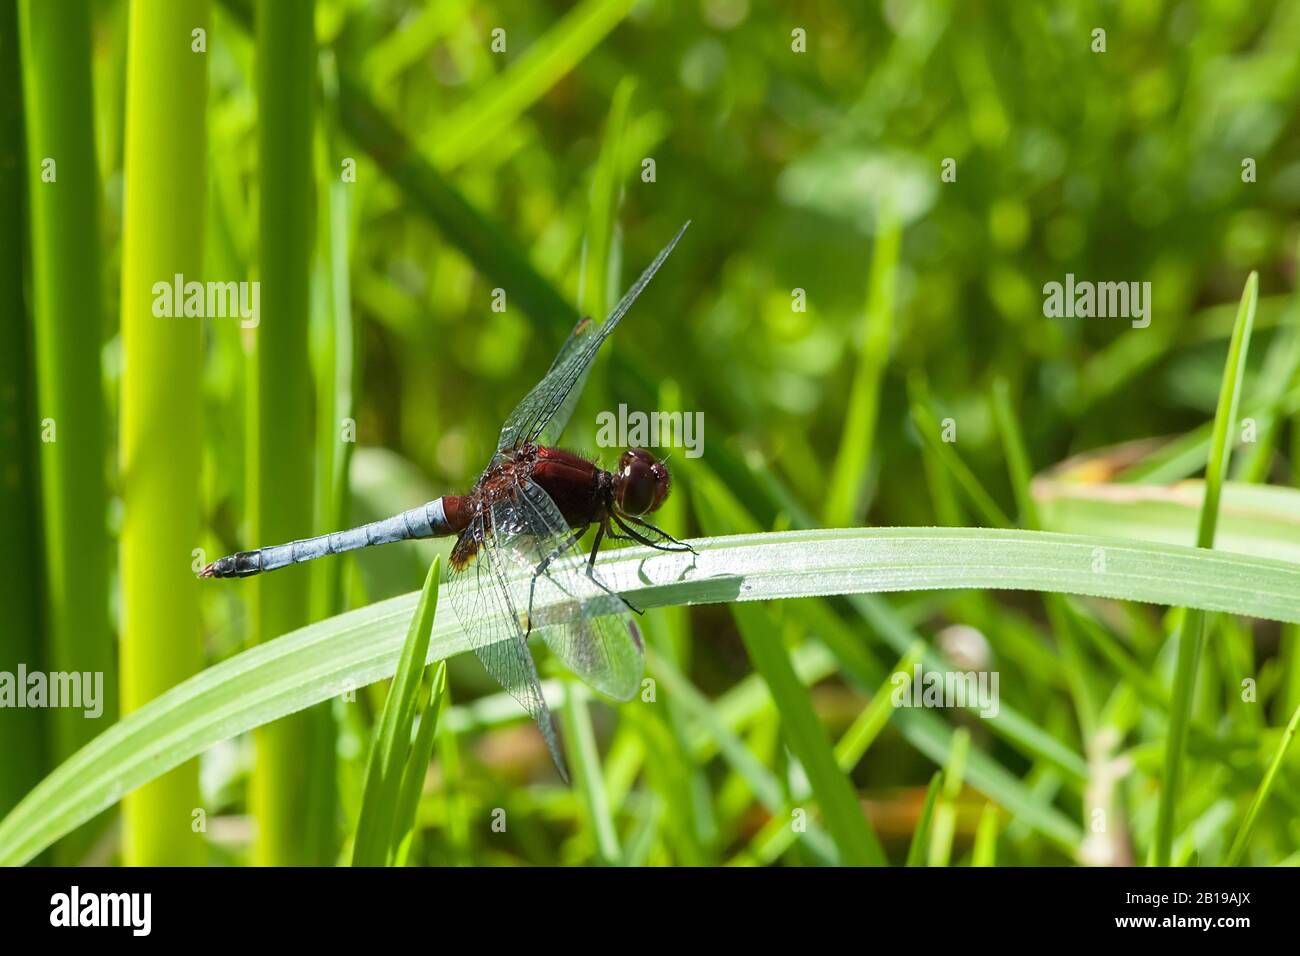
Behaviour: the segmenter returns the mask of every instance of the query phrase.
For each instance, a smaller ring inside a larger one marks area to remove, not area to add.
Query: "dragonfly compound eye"
[[[668,474],[666,468],[644,449],[630,449],[621,457],[616,477],[616,502],[620,512],[635,516],[655,510],[668,493]]]

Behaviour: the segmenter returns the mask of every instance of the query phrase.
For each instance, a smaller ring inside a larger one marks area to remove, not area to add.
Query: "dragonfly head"
[[[627,515],[638,516],[656,510],[668,496],[670,488],[670,476],[666,466],[645,449],[634,448],[628,450],[621,456],[614,480],[615,503],[619,511]]]

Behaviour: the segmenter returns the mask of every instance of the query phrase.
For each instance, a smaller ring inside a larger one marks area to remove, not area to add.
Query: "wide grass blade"
[[[921,529],[847,529],[743,535],[692,541],[699,555],[668,554],[634,547],[602,555],[601,575],[643,609],[676,605],[924,589],[999,588],[1050,590],[1205,609],[1300,623],[1300,566],[1198,549],[1038,532],[929,528]],[[348,686],[362,686],[392,675],[418,595],[407,594],[305,627],[217,664],[154,701],[91,742],[47,777],[0,825],[0,865],[22,863],[59,836],[143,784],[219,742],[334,696]],[[444,616],[431,632],[429,660],[440,660],[470,649],[461,631]],[[1109,556],[1104,570],[1094,570],[1093,556],[1099,549]],[[942,742],[929,738],[927,753],[938,752]],[[971,767],[967,778],[986,793]]]
[[[1066,676],[1080,726],[1085,735],[1091,736],[1097,721],[1097,706],[1089,679],[1090,671],[1087,659],[1082,652],[1076,634],[1076,615],[1070,605],[1058,594],[1044,594],[1044,600],[1048,616],[1065,664]],[[1003,378],[994,382],[992,405],[1022,526],[1034,530],[1041,528],[1039,514],[1030,489],[1032,468],[1021,430],[1012,405],[1009,387]]]
[[[1167,866],[1170,862],[1183,759],[1191,717],[1192,699],[1205,628],[1205,615],[1202,608],[1191,607],[1184,613],[1177,633],[1178,651],[1168,735],[1166,739],[1164,777],[1157,812],[1153,857],[1156,865]],[[1205,488],[1196,541],[1198,548],[1211,550],[1214,546],[1220,499],[1231,453],[1231,433],[1237,426],[1237,413],[1258,296],[1258,275],[1252,272],[1246,282],[1231,339],[1216,412],[1211,449],[1206,471]]]
[[[1067,482],[1040,478],[1033,483],[1033,495],[1042,513],[1044,530],[1118,536],[1181,545],[1195,538],[1204,496],[1204,481],[1188,480],[1172,485]],[[1300,563],[1300,490],[1276,486],[1224,482],[1219,507],[1220,515],[1215,537],[1215,549]]]
[[[1148,457],[1126,469],[1115,478],[1117,482],[1162,484],[1171,483],[1188,477],[1203,468],[1207,460],[1213,437],[1213,422],[1209,421],[1170,441]],[[1264,400],[1249,400],[1243,403],[1241,417],[1266,421],[1275,408],[1277,415],[1294,416],[1300,409],[1300,385],[1287,391],[1275,402]]]

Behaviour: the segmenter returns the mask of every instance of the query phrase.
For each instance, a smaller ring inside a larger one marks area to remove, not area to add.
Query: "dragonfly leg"
[[[622,530],[626,532],[629,539],[658,550],[672,552],[687,552],[698,554],[692,546],[676,539],[659,528],[641,519],[630,516],[615,515],[614,520]],[[645,532],[657,536],[657,540],[652,540]],[[631,527],[626,521],[634,522],[638,528]]]
[[[589,578],[606,592],[612,596],[618,597],[628,609],[639,615],[643,615],[644,611],[638,608],[621,595],[613,591],[595,576],[594,567],[600,544],[603,539],[607,534],[611,537],[615,537],[608,527],[608,518],[598,526],[587,564],[587,574]]]
[[[553,549],[551,553],[544,558],[535,569],[530,584],[527,618],[528,625],[526,630],[525,639],[530,635],[532,627],[532,615],[536,584],[539,577],[544,574],[563,592],[563,587],[550,576],[547,570],[550,564],[560,555],[578,542],[587,530],[587,525],[574,530],[567,540]]]
[[[614,531],[612,527],[607,529],[606,536],[614,540],[637,542],[637,539],[627,534],[621,534],[615,531]]]

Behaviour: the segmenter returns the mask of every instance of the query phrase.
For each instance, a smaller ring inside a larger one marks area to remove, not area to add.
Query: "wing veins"
[[[552,368],[540,385],[526,396],[520,407],[531,409],[526,420],[511,426],[508,420],[497,451],[531,442],[545,429],[590,365],[596,352],[621,321],[671,253],[690,224],[688,220],[627,291],[599,328],[592,332],[589,341]],[[560,354],[569,347],[567,341]]]

